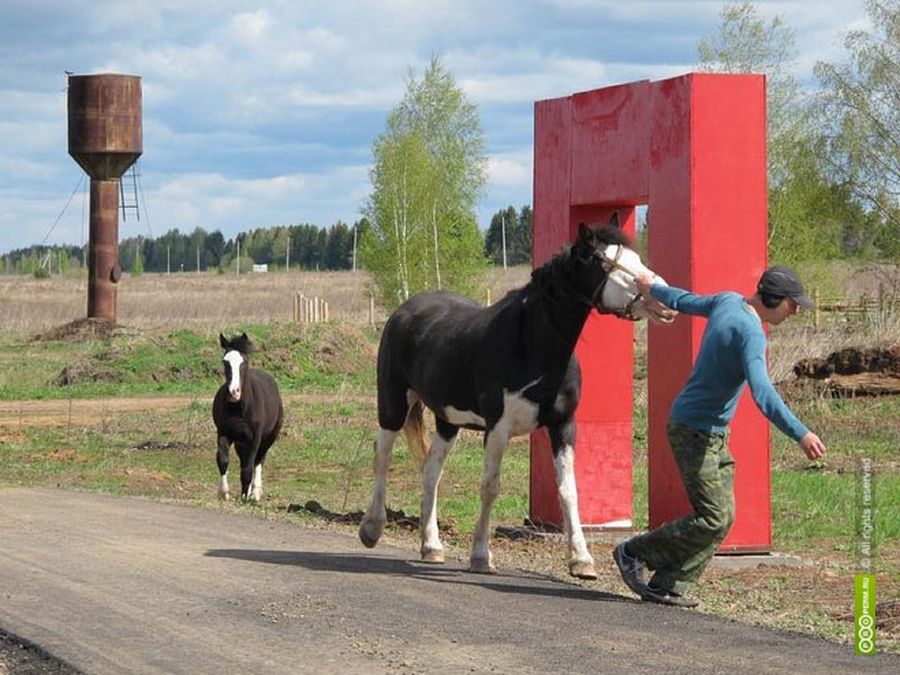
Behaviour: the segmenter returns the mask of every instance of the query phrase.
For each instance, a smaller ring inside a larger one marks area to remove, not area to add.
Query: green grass
[[[221,351],[216,334],[204,335],[185,330],[178,330],[165,334],[147,333],[82,343],[34,342],[20,338],[0,342],[0,400],[26,400],[161,395],[212,395],[221,383]],[[252,365],[270,371],[283,391],[312,391],[332,392],[349,387],[354,390],[373,389],[376,336],[370,331],[353,328],[340,329],[322,325],[271,324],[244,327],[259,349],[251,358]],[[60,377],[67,368],[73,382],[60,385]]]
[[[119,336],[90,343],[33,343],[22,339],[0,338],[0,400],[189,395],[198,399],[181,407],[128,413],[104,412],[95,423],[28,427],[14,420],[0,428],[0,485],[59,486],[212,505],[217,501],[218,473],[215,462],[215,435],[207,402],[221,383],[221,354],[217,335],[178,331]],[[790,392],[789,405],[830,447],[824,462],[810,463],[794,443],[772,431],[772,497],[774,549],[820,562],[814,570],[773,571],[708,575],[699,591],[712,612],[839,639],[847,634],[847,626],[827,613],[846,600],[835,590],[831,601],[809,591],[822,583],[848,586],[860,558],[862,459],[870,460],[874,491],[873,561],[880,575],[879,597],[896,599],[900,555],[900,397],[833,399],[802,390]],[[252,364],[273,373],[287,397],[284,432],[265,463],[263,504],[238,508],[287,513],[292,505],[314,500],[330,512],[349,513],[365,509],[372,490],[372,448],[376,429],[374,360],[378,335],[364,329],[344,326],[274,324],[245,327],[259,347]],[[440,487],[438,514],[445,542],[466,549],[481,507],[479,495],[483,462],[481,434],[464,430],[447,462]],[[501,492],[492,509],[491,525],[519,526],[529,514],[529,443],[521,437],[508,446],[501,471]],[[647,457],[645,381],[636,381],[633,470],[633,518],[636,528],[647,527]],[[402,438],[396,445],[388,483],[388,506],[418,516],[421,496],[419,474]],[[82,375],[67,387],[56,382],[66,367]],[[238,494],[238,461],[232,452],[231,493]],[[314,517],[302,512],[288,516],[306,524]]]

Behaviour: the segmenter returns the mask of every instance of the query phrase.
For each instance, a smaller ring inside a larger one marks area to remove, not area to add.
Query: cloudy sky
[[[386,115],[401,99],[409,69],[420,72],[433,54],[440,55],[466,93],[479,107],[489,158],[489,183],[478,213],[482,228],[499,207],[531,203],[533,101],[618,83],[675,76],[690,71],[697,60],[697,43],[717,27],[723,2],[692,0],[237,0],[1,0],[0,5],[0,252],[41,242],[84,244],[86,209],[81,170],[66,152],[66,70],[81,74],[115,72],[142,76],[143,92],[142,221],[120,221],[120,236],[159,236],[171,228],[221,230],[228,238],[247,228],[306,222],[322,225],[356,220],[370,191],[368,175],[373,140],[384,130]],[[799,76],[809,81],[816,60],[844,60],[840,37],[846,29],[866,26],[862,0],[818,3],[775,0],[755,3],[766,18],[780,14],[796,32]]]

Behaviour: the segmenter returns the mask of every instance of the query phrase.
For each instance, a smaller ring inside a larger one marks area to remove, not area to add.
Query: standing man
[[[822,441],[791,413],[769,380],[765,354],[767,342],[762,323],[778,325],[802,308],[809,309],[813,305],[797,275],[787,267],[773,266],[762,274],[755,294],[746,300],[734,291],[705,296],[655,283],[646,275],[635,279],[638,290],[676,311],[709,318],[690,378],[672,405],[667,430],[669,442],[693,510],[688,515],[622,543],[613,550],[613,557],[626,584],[645,601],[691,608],[699,603],[684,593],[699,578],[733,523],[735,511],[733,487],[734,460],[728,449],[728,428],[746,381],[758,408],[778,429],[796,441],[810,459],[822,458],[826,448]],[[655,571],[648,583],[644,575],[648,568]]]

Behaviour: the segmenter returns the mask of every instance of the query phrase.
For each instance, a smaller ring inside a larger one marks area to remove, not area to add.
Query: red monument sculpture
[[[728,289],[750,295],[767,263],[767,217],[765,79],[762,75],[690,74],[657,82],[643,81],[593,90],[535,103],[533,266],[538,267],[573,239],[579,222],[605,223],[616,210],[625,230],[634,233],[636,206],[647,205],[649,265],[671,285],[706,294]],[[588,319],[576,349],[584,378],[579,409],[575,467],[581,518],[586,527],[630,527],[632,520],[633,325],[625,321],[593,313]],[[648,326],[649,522],[653,528],[691,510],[665,436],[669,407],[689,375],[703,332],[705,320],[681,315],[672,326]],[[731,427],[730,450],[736,461],[736,520],[720,551],[767,552],[771,545],[769,425],[745,391]],[[531,437],[531,518],[537,522],[559,524],[561,520],[546,430],[540,430]]]

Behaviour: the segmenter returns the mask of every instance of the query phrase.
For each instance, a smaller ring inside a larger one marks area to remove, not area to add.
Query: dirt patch
[[[875,348],[847,348],[831,353],[828,357],[804,359],[795,364],[793,371],[798,380],[807,380],[816,381],[827,392],[837,396],[863,396],[900,395],[900,344],[887,349]]]
[[[362,333],[367,329],[362,327],[345,324],[337,324],[322,334],[318,345],[313,357],[314,362],[325,372],[339,374],[343,373],[350,374],[355,372],[365,363],[369,367],[375,362],[377,354],[377,346]]]
[[[104,423],[117,416],[129,413],[183,409],[198,403],[206,408],[212,401],[210,397],[164,396],[160,397],[126,397],[98,399],[76,399],[0,401],[0,439],[10,441],[25,440],[24,429],[69,425],[83,427]],[[328,393],[292,394],[282,396],[286,405],[295,402],[314,404],[334,402],[335,395]],[[343,394],[341,399],[374,407],[375,397],[369,396]],[[153,439],[132,450],[152,450]]]
[[[143,451],[174,450],[179,450],[183,451],[193,449],[197,446],[178,441],[163,441],[151,439],[135,446],[129,449],[136,452]]]
[[[27,428],[71,425],[83,427],[106,422],[112,417],[126,413],[177,409],[186,407],[196,401],[204,401],[208,399],[193,399],[189,397],[143,397],[125,398],[111,399],[83,399],[8,401],[0,401],[0,429],[16,429],[21,435],[21,430]]]
[[[86,318],[73,321],[37,334],[31,338],[33,342],[56,342],[79,343],[101,340],[108,340],[114,337],[137,334],[135,330],[121,326],[100,318]]]
[[[123,376],[112,369],[104,367],[95,363],[83,361],[67,365],[62,370],[56,381],[57,386],[62,387],[84,382],[105,382],[120,383]]]
[[[360,524],[365,512],[359,511],[344,513],[338,513],[332,512],[322,507],[320,503],[314,500],[309,500],[303,505],[292,503],[286,507],[286,513],[308,513],[331,522],[354,524]],[[408,515],[402,510],[396,510],[386,508],[387,522],[409,532],[418,532],[420,525],[420,517]],[[451,518],[439,519],[438,526],[439,531],[449,536],[457,536],[458,532],[455,520]]]
[[[58,660],[35,644],[4,631],[0,630],[0,675],[12,674],[21,675],[75,675],[82,672]]]

